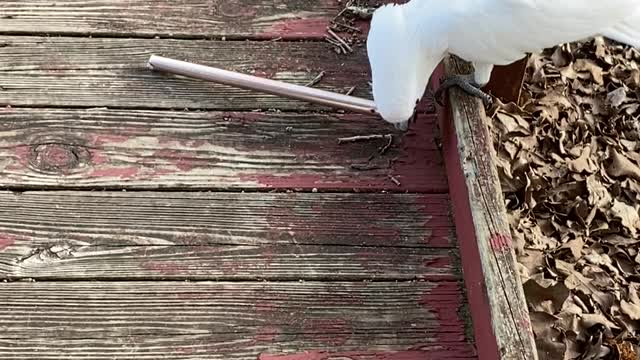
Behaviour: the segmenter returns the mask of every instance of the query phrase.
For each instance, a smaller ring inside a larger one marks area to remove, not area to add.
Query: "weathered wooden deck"
[[[0,5],[0,188],[0,307],[0,359],[227,359],[296,360],[344,359],[361,360],[475,359],[478,355],[465,295],[447,178],[439,141],[438,116],[431,104],[423,104],[417,123],[403,136],[381,121],[287,99],[151,72],[144,65],[151,53],[302,84],[326,72],[317,87],[345,93],[355,85],[355,95],[370,98],[365,46],[359,45],[350,54],[337,54],[323,38],[328,24],[343,7],[338,1],[74,0],[55,2],[40,0],[5,0]],[[524,359],[503,348],[491,319],[481,319],[475,326],[476,335],[486,324],[490,340],[485,354],[500,350],[505,359]],[[395,133],[391,147],[386,140],[338,144],[338,137]],[[470,288],[486,292],[481,269]],[[482,312],[485,301],[480,299],[472,310]],[[357,25],[366,34],[366,20]]]

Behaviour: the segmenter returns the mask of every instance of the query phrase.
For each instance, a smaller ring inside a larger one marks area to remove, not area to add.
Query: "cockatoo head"
[[[423,34],[424,28],[415,20],[420,14],[413,13],[411,2],[404,5],[385,5],[377,9],[372,16],[370,29],[367,40],[367,51],[372,74],[372,87],[374,100],[379,114],[388,122],[394,124],[396,128],[405,129],[415,112],[416,106],[424,93],[431,74],[443,56],[444,49],[440,49],[439,40],[425,42],[421,39],[432,34]]]

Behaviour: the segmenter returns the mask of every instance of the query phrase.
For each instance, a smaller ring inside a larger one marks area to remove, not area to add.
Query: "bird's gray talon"
[[[461,75],[455,75],[446,79],[439,88],[435,92],[434,96],[439,105],[443,107],[443,103],[441,94],[447,89],[453,86],[456,86],[463,90],[466,93],[470,95],[482,99],[483,104],[486,108],[490,108],[492,106],[493,100],[491,96],[480,89],[479,85],[475,84],[473,80],[469,79],[468,80],[469,76]]]
[[[403,121],[405,122],[394,123],[394,126],[397,130],[404,131],[408,130],[409,125],[409,121]]]

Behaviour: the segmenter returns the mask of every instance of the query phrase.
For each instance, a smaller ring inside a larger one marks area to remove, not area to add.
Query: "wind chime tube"
[[[378,114],[373,101],[323,90],[283,82],[211,67],[163,57],[152,55],[147,63],[152,69],[212,82],[223,84],[240,88],[257,91],[318,104],[369,115]]]

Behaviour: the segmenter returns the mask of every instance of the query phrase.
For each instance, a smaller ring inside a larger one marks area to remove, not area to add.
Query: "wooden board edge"
[[[443,152],[453,208],[456,230],[462,263],[464,280],[469,302],[479,360],[537,360],[538,356],[526,301],[516,266],[516,258],[498,176],[494,162],[492,144],[484,110],[480,100],[470,97],[457,88],[451,88],[448,97],[448,107],[439,109],[440,129],[442,134]],[[434,76],[434,83],[439,84],[438,76],[469,73],[473,71],[471,65],[451,55],[443,61],[443,65]]]

